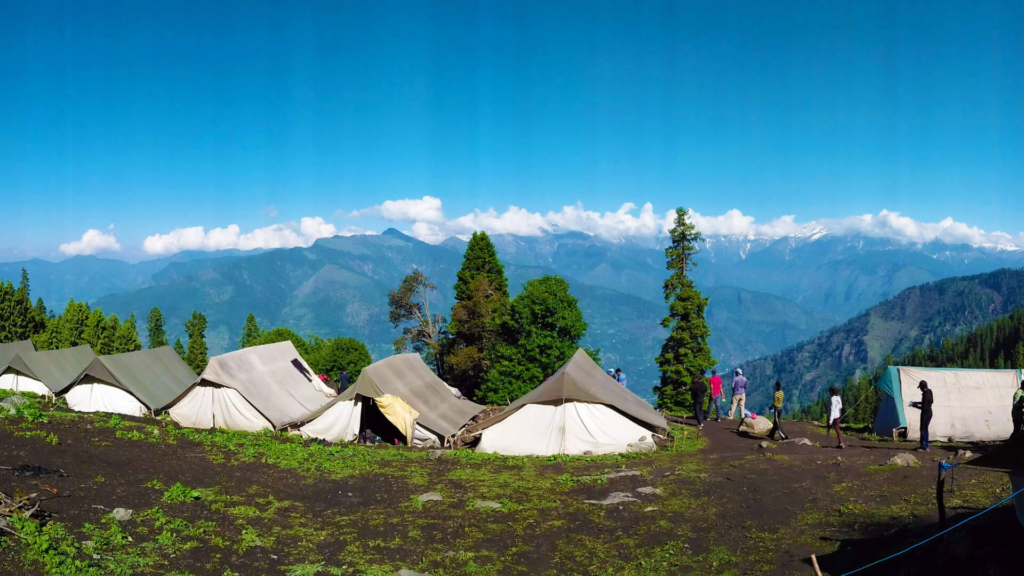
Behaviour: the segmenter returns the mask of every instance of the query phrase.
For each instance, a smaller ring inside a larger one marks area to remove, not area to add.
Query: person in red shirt
[[[706,414],[706,418],[710,420],[712,407],[716,408],[716,421],[720,423],[723,409],[723,400],[722,381],[721,377],[717,375],[717,370],[713,369],[710,381],[711,393]]]

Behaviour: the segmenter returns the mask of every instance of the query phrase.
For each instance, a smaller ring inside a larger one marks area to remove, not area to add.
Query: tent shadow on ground
[[[857,573],[858,576],[907,576],[921,574],[967,574],[983,576],[1008,576],[1021,574],[1020,560],[1014,544],[1024,540],[1024,530],[1018,522],[1012,505],[1004,505],[952,531],[892,559]],[[938,522],[925,526],[898,527],[892,524],[880,524],[860,529],[861,533],[878,534],[882,536],[839,540],[836,552],[816,557],[822,573],[834,576],[845,574],[903,550],[942,531]],[[947,526],[951,527],[981,511],[980,509],[958,509],[955,515],[949,516]],[[823,541],[837,542],[823,537]],[[808,558],[808,572],[812,572]]]

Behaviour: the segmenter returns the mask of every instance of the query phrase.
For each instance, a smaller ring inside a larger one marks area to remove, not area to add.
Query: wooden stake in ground
[[[943,465],[945,461],[940,461],[938,469],[938,475],[936,485],[936,499],[940,523],[940,527],[945,528],[946,526],[946,510],[944,500],[944,492],[946,473]]]
[[[812,565],[815,572],[816,576],[822,576],[822,574],[818,565],[815,554],[812,554],[811,559]]]

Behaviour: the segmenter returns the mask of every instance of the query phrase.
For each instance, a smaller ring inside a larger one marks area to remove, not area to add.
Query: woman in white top
[[[845,449],[841,430],[842,400],[837,389],[831,386],[829,390],[830,396],[830,405],[829,426],[835,429],[839,443],[837,448],[841,449]]]

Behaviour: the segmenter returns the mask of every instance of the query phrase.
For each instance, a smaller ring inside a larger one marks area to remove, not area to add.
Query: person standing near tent
[[[770,409],[774,412],[774,417],[773,426],[769,435],[770,440],[774,440],[777,431],[783,441],[789,438],[781,428],[781,421],[783,413],[783,408],[784,394],[782,390],[782,385],[780,381],[775,381],[775,392],[773,398],[773,403]]]
[[[841,429],[842,403],[842,399],[838,391],[835,387],[830,387],[829,391],[830,397],[829,427],[834,428],[837,436],[838,442],[837,448],[841,449],[845,449],[845,444],[843,440]]]
[[[733,393],[730,410],[728,415],[728,419],[732,420],[738,404],[740,418],[743,419],[745,404],[745,394],[747,386],[747,381],[743,374],[742,369],[737,368],[734,373],[733,384]]]
[[[627,387],[627,382],[625,374],[622,372],[621,368],[616,368],[615,372],[616,374],[616,381],[620,383],[623,387]]]
[[[712,408],[715,408],[716,417],[716,421],[720,422],[722,414],[723,408],[722,404],[723,400],[722,381],[721,377],[717,375],[717,370],[713,369],[711,378],[709,382],[711,390],[710,392],[711,396],[708,403],[708,407],[705,415],[709,420],[711,416]]]
[[[1009,440],[1013,442],[1021,441],[1024,436],[1024,381],[1022,381],[1020,386],[1014,393],[1011,414],[1013,425],[1013,430]]]
[[[922,400],[919,402],[911,402],[910,407],[916,408],[921,410],[920,421],[920,431],[921,445],[917,450],[926,452],[930,450],[929,445],[929,436],[928,427],[932,419],[933,394],[925,380],[920,380],[918,387],[922,392]]]
[[[696,422],[699,428],[703,428],[703,421],[704,417],[703,413],[704,401],[707,391],[707,387],[702,376],[696,376],[692,379],[690,390],[694,408]]]
[[[338,392],[340,393],[344,391],[349,387],[350,381],[350,377],[348,373],[347,369],[343,369],[339,377],[338,382]]]

